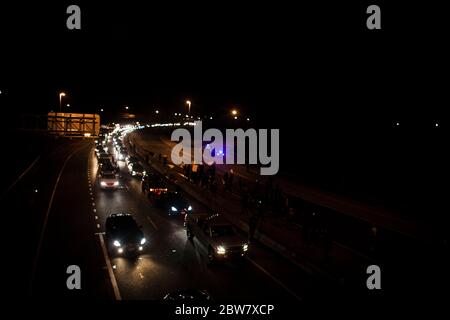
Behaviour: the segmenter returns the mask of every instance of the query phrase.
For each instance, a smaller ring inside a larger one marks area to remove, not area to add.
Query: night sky
[[[444,133],[449,124],[444,115],[448,99],[449,52],[445,10],[428,2],[426,6],[405,1],[397,4],[378,2],[382,8],[382,30],[372,32],[365,28],[365,8],[372,3],[348,4],[343,1],[309,4],[273,1],[244,6],[236,2],[192,2],[143,5],[141,1],[128,1],[117,4],[88,1],[65,1],[49,6],[38,2],[7,5],[2,1],[0,12],[1,69],[0,78],[2,111],[15,116],[20,113],[44,114],[49,111],[58,109],[58,91],[65,91],[73,112],[97,112],[104,107],[106,119],[113,119],[126,104],[142,119],[151,117],[157,108],[163,115],[186,110],[185,99],[192,100],[192,114],[223,114],[236,105],[261,127],[282,128],[282,155],[295,155],[295,161],[282,161],[282,167],[291,172],[307,172],[302,177],[313,176],[332,177],[332,187],[338,184],[344,171],[357,180],[353,185],[370,184],[376,192],[389,185],[391,197],[396,198],[403,186],[417,186],[417,176],[423,176],[421,188],[436,186],[440,179]],[[70,4],[81,5],[82,31],[67,30],[65,9]],[[404,168],[406,163],[416,168],[414,174]],[[377,178],[381,180],[373,184],[366,181]]]
[[[69,93],[68,101],[79,111],[94,111],[100,106],[111,111],[128,104],[136,112],[145,114],[155,106],[173,111],[183,107],[185,98],[193,100],[193,111],[227,108],[231,105],[238,105],[263,118],[285,120],[285,112],[344,121],[361,117],[393,119],[416,116],[427,117],[431,120],[441,117],[441,105],[445,95],[445,75],[448,70],[447,50],[444,39],[444,20],[416,5],[393,7],[386,4],[383,8],[383,29],[377,33],[365,30],[365,5],[322,4],[297,6],[272,2],[245,7],[233,2],[210,4],[197,3],[144,5],[137,1],[118,4],[77,1],[81,8],[82,30],[78,31],[67,30],[65,9],[71,2],[49,5],[20,3],[13,6],[2,5],[2,54],[1,85],[10,92],[9,103],[20,110],[43,112],[58,105],[58,91],[63,90]],[[416,112],[413,105],[422,106]]]

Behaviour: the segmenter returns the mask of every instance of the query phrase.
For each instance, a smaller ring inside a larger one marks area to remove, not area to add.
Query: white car
[[[99,180],[100,187],[103,189],[117,189],[119,186],[119,180],[115,174],[113,173],[105,173],[102,175],[100,175]]]

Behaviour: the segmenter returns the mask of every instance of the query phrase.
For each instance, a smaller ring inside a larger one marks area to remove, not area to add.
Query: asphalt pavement
[[[111,300],[161,300],[166,293],[188,288],[207,290],[216,301],[266,301],[292,302],[305,301],[317,294],[319,288],[308,274],[270,250],[257,244],[252,244],[247,258],[241,261],[234,261],[208,266],[206,262],[206,254],[199,250],[197,241],[188,241],[181,217],[171,216],[151,203],[142,192],[140,180],[131,176],[124,162],[119,162],[120,174],[120,188],[116,190],[101,190],[97,180],[97,161],[92,140],[80,140],[61,143],[42,157],[13,189],[7,199],[8,205],[14,204],[19,214],[13,218],[18,225],[25,223],[24,232],[27,236],[19,241],[19,246],[28,249],[24,254],[28,263],[19,266],[22,282],[17,291],[22,297],[25,289],[27,294],[39,299],[54,299],[69,298]],[[131,213],[142,227],[148,241],[145,251],[138,258],[116,257],[106,251],[103,234],[106,217],[115,212]],[[72,265],[79,266],[81,271],[81,290],[68,290],[66,283],[68,277],[67,268]],[[209,208],[186,196],[196,212],[210,212]]]

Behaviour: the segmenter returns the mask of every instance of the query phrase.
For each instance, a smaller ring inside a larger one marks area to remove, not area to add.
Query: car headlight
[[[172,206],[171,209],[171,211],[175,212],[178,211],[176,207]]]
[[[225,254],[226,252],[226,251],[225,247],[221,246],[218,246],[216,249],[217,254]]]
[[[192,206],[189,206],[188,209],[188,211],[191,211],[192,210]]]
[[[146,240],[146,238],[142,238],[140,242],[141,245],[145,244]]]
[[[119,184],[118,180],[117,182],[116,180],[114,183],[114,186],[118,186]]]
[[[248,244],[244,244],[243,247],[243,251],[247,251],[248,249]]]
[[[102,181],[100,182],[101,186],[106,186],[106,182]]]
[[[119,247],[121,246],[120,242],[117,240],[116,239],[113,243],[114,246]]]

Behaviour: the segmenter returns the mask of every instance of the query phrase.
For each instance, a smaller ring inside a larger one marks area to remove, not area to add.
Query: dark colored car
[[[105,165],[112,165],[111,160],[111,159],[107,157],[103,157],[98,159],[98,163],[99,167],[101,167]]]
[[[96,154],[98,159],[99,157],[99,159],[104,157],[108,157],[109,156],[107,152],[102,148],[98,149],[96,147]]]
[[[158,175],[154,173],[149,173],[148,175],[143,178],[142,184],[142,188],[143,192],[148,192],[147,195],[150,200],[154,201],[158,201],[168,190],[168,188],[166,183],[163,178]]]
[[[128,156],[127,158],[126,156],[126,160],[125,158],[127,166],[131,164],[132,163],[138,163],[139,161],[139,159],[135,156]]]
[[[186,214],[192,212],[192,207],[186,199],[182,196],[180,192],[170,191],[172,192],[167,192],[161,195],[161,197],[157,200],[156,204],[161,207],[170,215]]]
[[[113,164],[110,158],[100,158],[98,164],[99,162],[99,173],[102,175],[106,173],[112,173],[116,174],[119,173],[119,168],[117,165]]]
[[[190,289],[182,289],[165,295],[164,300],[169,301],[187,301],[185,302],[194,301],[198,302],[205,301],[209,301],[211,300],[211,296],[209,294],[206,290]]]
[[[130,163],[128,166],[129,171],[132,176],[142,177],[146,175],[146,172],[142,165],[138,163]]]
[[[147,241],[141,229],[137,224],[132,215],[125,213],[114,213],[109,216],[106,221],[106,237],[110,251],[115,254],[122,254],[131,253],[138,254],[144,250],[144,247]]]

